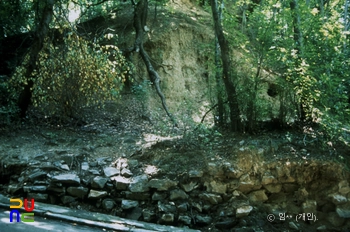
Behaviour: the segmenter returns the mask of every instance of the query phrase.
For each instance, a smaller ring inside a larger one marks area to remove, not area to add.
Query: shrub
[[[126,77],[130,71],[130,67],[117,47],[113,45],[108,45],[102,46],[85,40],[75,34],[71,34],[64,40],[63,44],[55,45],[51,42],[47,40],[42,50],[39,55],[37,63],[37,68],[34,72],[31,79],[34,84],[32,90],[33,95],[32,100],[33,105],[49,116],[57,115],[60,119],[67,117],[80,117],[81,109],[86,106],[95,106],[102,107],[105,101],[118,98]],[[18,68],[12,79],[15,87],[21,86],[27,82],[24,76],[26,61],[24,65]]]
[[[3,126],[10,125],[13,119],[15,119],[19,111],[19,110],[15,103],[14,99],[11,99],[11,95],[8,86],[8,81],[7,76],[0,76],[0,126]]]

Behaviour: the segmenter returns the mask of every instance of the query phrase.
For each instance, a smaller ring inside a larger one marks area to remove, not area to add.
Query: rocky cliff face
[[[145,33],[144,47],[149,54],[153,65],[161,78],[161,87],[167,100],[170,111],[180,118],[185,114],[195,122],[199,122],[207,110],[217,102],[216,95],[214,52],[214,33],[211,14],[187,2],[179,1],[159,9],[155,18],[153,5],[149,12],[148,29]],[[258,120],[263,121],[278,117],[281,103],[279,94],[276,90],[279,86],[275,84],[278,77],[264,70],[258,80],[253,78],[256,74],[256,65],[252,59],[248,59],[243,51],[233,51],[232,62],[238,64],[234,70],[237,74],[238,87],[237,91],[243,100],[241,111],[244,117],[248,110],[247,96],[254,91],[252,82],[257,81],[258,85],[257,97],[259,108]],[[123,10],[110,25],[114,27],[118,38],[118,45],[121,49],[133,46],[135,38],[132,22],[132,11]],[[133,53],[130,58],[135,66],[134,84],[142,84],[144,80],[150,80],[143,62],[138,53]],[[160,101],[153,88],[148,88],[147,104],[150,111],[161,107]],[[283,105],[292,107],[291,100],[293,95],[283,92]],[[213,115],[209,114],[206,119],[213,123]],[[286,116],[293,117],[291,108]],[[271,86],[277,87],[272,90]]]
[[[182,113],[186,112],[194,121],[200,121],[201,117],[210,104],[210,97],[215,97],[214,92],[211,96],[208,91],[214,91],[214,77],[208,70],[209,66],[213,65],[214,32],[211,27],[211,21],[210,14],[199,10],[182,5],[181,12],[162,9],[155,20],[153,20],[153,15],[149,13],[149,31],[145,33],[146,40],[144,46],[150,56],[154,66],[161,77],[161,87],[167,100],[171,112],[178,116]],[[141,82],[149,79],[143,63],[138,54],[134,53],[132,59],[136,69],[135,82]],[[151,94],[148,99],[149,109],[160,107],[160,101],[152,89],[148,89]],[[121,32],[120,38],[121,46],[133,45],[129,42],[134,40],[134,36],[130,30],[128,35]]]

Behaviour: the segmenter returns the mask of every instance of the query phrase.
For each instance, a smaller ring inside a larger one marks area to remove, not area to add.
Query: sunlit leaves
[[[34,78],[33,95],[33,104],[45,111],[46,114],[53,114],[70,117],[79,114],[79,110],[84,106],[101,105],[107,100],[112,100],[117,98],[123,85],[123,81],[129,73],[130,68],[119,50],[116,46],[99,46],[91,43],[74,34],[64,39],[64,44],[54,45],[47,40],[37,62],[38,68],[33,74]],[[20,83],[24,82],[22,66],[17,71],[16,80]]]
[[[318,14],[319,12],[320,11],[316,8],[313,8],[310,13],[314,16]]]
[[[346,36],[350,32],[344,32],[344,1],[338,0],[334,0],[330,1],[322,7],[309,1],[298,1],[298,9],[294,12],[291,11],[289,3],[285,2],[271,1],[268,0],[255,7],[253,12],[249,16],[249,22],[247,25],[247,31],[250,35],[251,50],[261,54],[265,54],[265,65],[286,77],[289,82],[293,84],[295,93],[298,98],[302,99],[302,104],[306,107],[308,116],[313,119],[326,115],[328,117],[332,114],[335,118],[344,119],[348,117],[346,112],[349,107],[348,103],[350,83],[350,72],[348,62],[349,49],[347,45]],[[299,44],[296,39],[295,29],[298,29],[302,36],[303,44]],[[293,13],[300,17],[300,24],[296,24],[295,20],[293,20]],[[319,118],[315,120],[323,121]]]

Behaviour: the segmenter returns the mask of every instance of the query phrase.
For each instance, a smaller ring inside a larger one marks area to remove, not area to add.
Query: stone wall
[[[138,160],[121,157],[115,160],[108,158],[87,159],[85,155],[63,154],[55,161],[49,162],[45,156],[38,156],[25,166],[19,162],[6,164],[7,169],[14,169],[21,166],[22,171],[12,175],[9,183],[6,188],[7,194],[18,197],[32,198],[36,201],[68,206],[72,208],[98,211],[130,219],[169,225],[183,226],[200,229],[214,227],[218,230],[249,226],[246,221],[253,217],[262,223],[262,229],[268,222],[268,215],[273,218],[275,223],[281,223],[281,215],[291,216],[294,220],[289,220],[289,228],[302,229],[311,224],[315,228],[327,230],[336,228],[341,229],[349,228],[350,208],[350,190],[348,178],[344,177],[338,166],[330,162],[321,164],[316,162],[303,163],[297,162],[277,162],[261,165],[257,171],[252,166],[229,163],[209,162],[206,169],[192,169],[184,173],[178,173],[177,177],[156,174],[160,171],[154,166],[139,162]],[[249,155],[241,156],[242,162],[250,163]],[[263,213],[258,209],[264,209]]]

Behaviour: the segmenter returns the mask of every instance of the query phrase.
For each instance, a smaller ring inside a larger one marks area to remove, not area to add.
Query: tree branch
[[[164,109],[169,117],[172,121],[175,127],[178,126],[175,118],[169,111],[167,106],[165,97],[161,90],[160,85],[159,87],[160,78],[159,74],[155,70],[146,51],[144,50],[143,43],[143,37],[144,29],[146,24],[148,5],[148,0],[140,0],[137,4],[135,8],[134,17],[134,26],[136,33],[136,37],[134,45],[134,51],[139,52],[145,64],[151,81],[154,85],[156,89],[157,93],[161,100]]]

